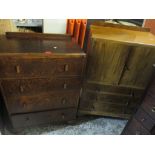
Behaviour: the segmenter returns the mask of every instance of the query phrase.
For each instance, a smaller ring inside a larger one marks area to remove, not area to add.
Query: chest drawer
[[[155,125],[155,121],[141,108],[136,112],[135,117],[147,130],[151,131],[154,125]]]
[[[38,78],[34,79],[16,79],[2,80],[1,84],[6,96],[18,95],[29,94],[34,94],[44,92],[46,92],[58,90],[76,90],[81,88],[82,84],[82,78],[78,77],[74,78],[52,78],[54,79],[48,78],[49,79],[45,78],[39,79]]]
[[[49,111],[40,112],[24,114],[13,115],[11,116],[12,124],[14,128],[22,128],[32,126],[43,124],[59,122],[63,122],[72,120],[76,119],[76,114],[77,110],[73,108],[68,108],[70,109],[65,109]]]
[[[35,77],[43,77],[60,76],[81,76],[83,71],[84,59],[82,58],[58,58],[60,59],[52,58],[16,58],[12,57],[6,58],[0,57],[0,78],[16,78]]]
[[[143,127],[140,122],[138,122],[134,117],[131,122],[128,124],[126,133],[127,135],[127,130],[129,134],[132,135],[149,135],[150,134],[148,130]]]
[[[9,113],[23,113],[41,111],[55,109],[73,107],[77,107],[79,98],[79,90],[74,90],[70,91],[55,91],[43,93],[39,93],[31,95],[27,95],[11,96],[6,98],[7,102],[7,105]]]
[[[115,103],[102,102],[90,100],[83,100],[81,101],[80,99],[79,112],[82,113],[98,115],[109,116],[123,118],[129,118],[134,111],[135,111],[136,107],[134,105],[133,107],[131,106]]]
[[[148,95],[146,95],[146,98],[145,96],[144,100],[142,104],[142,108],[150,115],[153,120],[155,120],[155,98],[152,97]]]

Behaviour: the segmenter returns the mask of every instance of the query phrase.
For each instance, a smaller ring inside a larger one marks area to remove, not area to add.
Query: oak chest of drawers
[[[21,33],[7,33],[6,36],[0,36],[0,82],[1,96],[3,99],[3,107],[7,116],[5,121],[9,129],[18,129],[29,126],[44,124],[48,123],[74,120],[76,117],[77,110],[80,92],[82,85],[82,81],[84,72],[85,62],[85,55],[83,51],[75,44],[71,40],[70,36],[64,35],[41,34]]]

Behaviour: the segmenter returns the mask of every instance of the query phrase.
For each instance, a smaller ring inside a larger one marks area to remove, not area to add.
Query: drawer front
[[[84,62],[84,58],[66,58],[62,59],[62,58],[57,59],[47,58],[34,58],[30,59],[22,58],[16,58],[12,57],[8,58],[2,58],[1,56],[0,61],[0,78],[16,78],[35,77],[42,77],[59,76],[81,76],[83,71]]]
[[[142,126],[141,123],[139,123],[134,117],[131,122],[127,125],[126,130],[128,130],[128,133],[132,135],[149,135],[150,134],[149,131]]]
[[[47,93],[38,93],[34,95],[28,95],[14,96],[8,97],[6,98],[7,102],[7,105],[9,113],[13,114],[20,113],[34,112],[39,111],[55,109],[64,108],[75,107],[77,108],[79,97],[79,90],[73,91],[73,90],[71,91],[55,91]]]
[[[91,100],[91,101],[93,100],[102,102],[111,103],[117,104],[128,105],[133,102],[138,103],[140,102],[141,98],[139,97],[135,97],[130,95],[116,94],[111,93],[107,92],[92,91],[88,90],[84,90],[82,94],[82,97],[81,97],[84,101],[85,99],[87,100]]]
[[[108,92],[112,94],[116,94],[130,96],[130,97],[133,96],[139,98],[141,98],[144,93],[144,89],[138,89],[126,87],[115,85],[105,85],[105,84],[92,81],[86,81],[84,84],[84,88],[87,90],[89,90],[97,92],[105,92],[109,93]]]
[[[123,105],[121,104],[101,102],[88,100],[84,100],[81,102],[80,100],[80,105],[79,109],[80,113],[92,114],[104,116],[108,116],[117,117],[128,118],[134,113],[136,108],[135,106]]]
[[[155,120],[155,98],[152,97],[148,95],[146,95],[146,98],[145,96],[144,100],[142,104],[142,108],[150,115],[153,120]]]
[[[136,112],[135,117],[147,130],[151,131],[154,125],[155,125],[155,121],[142,109],[141,108]]]
[[[77,113],[76,109],[72,108],[68,109],[65,109],[49,111],[40,112],[25,114],[12,115],[11,118],[12,124],[14,129],[15,128],[22,128],[26,127],[39,125],[42,124],[52,123],[63,122],[72,120],[76,119],[76,111]]]
[[[76,90],[81,88],[82,82],[82,78],[59,78],[47,79],[42,78],[44,79],[23,79],[19,80],[13,79],[7,80],[3,80],[1,83],[2,86],[6,96],[19,95],[28,94],[34,94],[42,92],[47,92],[57,90]]]

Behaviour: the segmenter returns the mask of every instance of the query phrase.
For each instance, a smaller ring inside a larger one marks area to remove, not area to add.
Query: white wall
[[[43,22],[43,33],[52,33],[61,34],[65,34],[66,32],[67,19],[44,19]]]

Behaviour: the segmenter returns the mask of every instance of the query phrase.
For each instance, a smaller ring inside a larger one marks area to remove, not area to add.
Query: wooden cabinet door
[[[124,85],[130,87],[144,88],[146,87],[153,72],[153,68],[152,66],[155,62],[155,49],[147,47],[132,47],[130,51],[129,55],[126,62],[126,67],[123,74],[120,80],[120,85]]]
[[[129,45],[123,44],[116,42],[96,39],[92,39],[91,42],[90,51],[88,52],[88,56],[86,70],[86,75],[80,101],[79,112],[82,113],[96,115],[110,116],[127,118],[130,116],[126,113],[125,115],[124,112],[125,112],[131,97],[131,91],[124,88],[119,89],[119,83],[125,68],[126,61],[130,52],[130,48],[131,48]],[[87,93],[89,92],[93,92],[91,94]]]
[[[145,89],[148,83],[153,72],[153,68],[152,66],[155,62],[155,49],[148,47],[136,46],[118,42],[114,41],[99,39],[92,39],[91,42],[90,50],[88,53],[88,57],[86,71],[86,75],[83,89],[80,102],[79,111],[83,113],[107,116],[111,116],[125,118],[130,117],[136,110],[139,105]],[[87,95],[90,90],[95,95]],[[87,87],[93,84],[93,87]],[[104,89],[108,87],[110,88],[108,90]],[[139,96],[136,92],[140,92]],[[103,97],[101,99],[101,93]],[[119,90],[122,89],[123,91]]]
[[[130,50],[130,46],[104,40],[93,39],[91,45],[89,53],[88,51],[88,56],[87,71],[86,80],[93,81],[101,82],[105,84],[116,85],[118,84],[124,68],[124,66]]]

